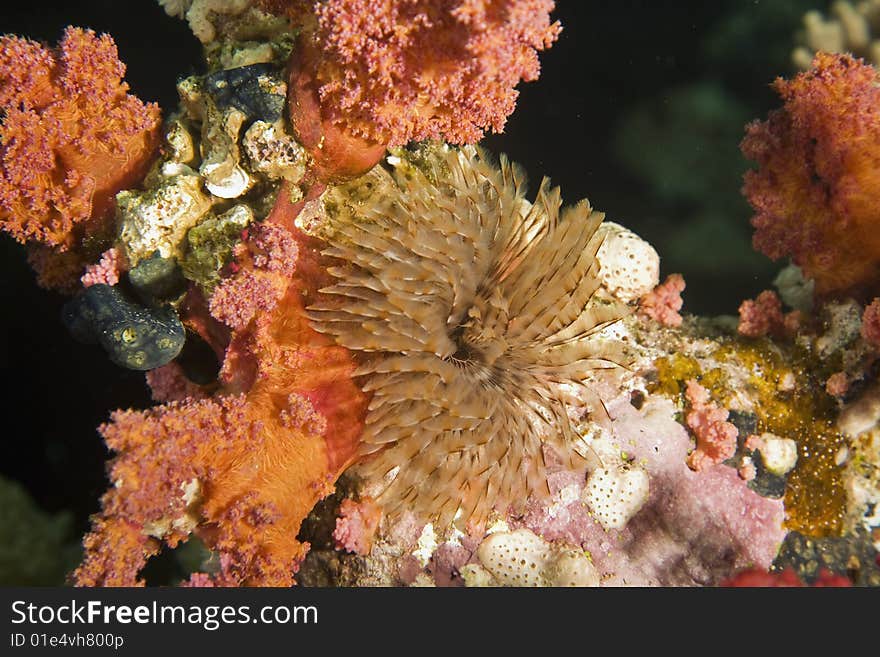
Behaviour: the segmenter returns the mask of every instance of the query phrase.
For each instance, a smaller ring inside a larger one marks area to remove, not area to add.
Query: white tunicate
[[[591,473],[583,494],[584,501],[590,509],[594,518],[607,530],[623,528],[626,524],[641,508],[648,499],[649,491],[649,480],[647,472],[638,467],[611,467],[597,469]]]
[[[550,545],[543,539],[527,529],[522,528],[511,532],[497,532],[490,535],[483,540],[477,551],[478,558],[482,564],[494,577],[501,586],[535,587],[547,585],[543,572],[550,556]]]
[[[797,449],[797,444],[794,440],[777,436],[769,433],[761,434],[761,443],[759,450],[765,468],[770,472],[778,476],[783,476],[794,468],[798,458]]]
[[[476,551],[480,564],[469,564],[460,570],[467,586],[558,587],[575,587],[598,586],[600,577],[588,554],[582,550],[565,545],[554,545],[526,528],[521,528],[512,532],[500,531],[486,536]]]
[[[659,256],[654,248],[647,242],[631,231],[616,223],[606,221],[597,229],[597,234],[602,236],[603,240],[596,257],[600,265],[599,277],[603,288],[613,297],[627,303],[636,300],[654,289],[659,284]]]

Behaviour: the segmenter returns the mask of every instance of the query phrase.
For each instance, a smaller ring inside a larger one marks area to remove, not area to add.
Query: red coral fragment
[[[806,586],[797,575],[793,569],[789,568],[779,572],[769,572],[756,568],[743,571],[719,584],[723,587],[802,587]],[[852,587],[852,583],[846,576],[834,574],[826,569],[821,569],[814,583],[808,586],[819,588],[824,587]]]
[[[670,274],[664,282],[641,298],[639,304],[639,313],[653,319],[662,325],[673,327],[680,326],[682,322],[682,317],[679,313],[683,305],[681,294],[686,286],[683,276],[679,274]]]
[[[729,415],[727,410],[719,407],[710,400],[708,391],[696,381],[692,379],[686,382],[686,398],[690,406],[685,422],[696,438],[696,449],[688,455],[687,464],[693,470],[698,471],[721,462],[732,457],[736,451],[738,431],[734,425],[726,421]]]
[[[756,249],[774,259],[790,256],[807,277],[815,280],[818,295],[875,289],[880,283],[880,199],[876,196],[880,185],[880,99],[877,71],[872,66],[845,54],[818,53],[813,61],[813,68],[790,81],[777,79],[773,86],[784,102],[784,107],[771,113],[767,121],[749,124],[741,148],[746,157],[758,163],[758,170],[747,172],[743,190],[755,212],[752,223],[756,230],[753,241]]]
[[[875,298],[864,310],[860,331],[862,337],[870,344],[876,348],[880,348],[880,298]]]
[[[94,236],[106,231],[116,192],[136,183],[145,173],[159,142],[160,116],[158,106],[144,103],[127,93],[128,86],[122,79],[125,70],[110,35],[97,36],[93,31],[68,26],[57,49],[49,50],[35,42],[12,36],[0,37],[0,111],[5,115],[0,128],[0,227],[19,241],[33,240],[64,250],[73,248],[86,233]]]
[[[782,303],[777,294],[770,290],[765,290],[759,294],[755,300],[744,300],[739,308],[739,317],[738,332],[742,335],[754,338],[768,336],[780,337],[786,335],[786,328],[785,317],[782,311]]]

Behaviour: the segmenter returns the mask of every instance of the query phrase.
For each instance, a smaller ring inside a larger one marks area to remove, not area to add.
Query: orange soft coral
[[[515,106],[518,82],[536,80],[540,70],[537,51],[550,47],[562,29],[548,17],[554,6],[553,0],[337,0],[318,2],[267,0],[262,4],[273,11],[287,10],[307,25],[298,48],[293,53],[291,72],[291,113],[297,133],[318,160],[352,158],[356,161],[380,157],[385,145],[396,146],[411,140],[442,139],[457,144],[478,142],[487,128],[500,132]]]
[[[757,170],[746,173],[744,192],[756,213],[753,219],[755,248],[774,259],[789,256],[816,285],[816,293],[825,294],[876,290],[880,285],[880,170],[880,89],[876,69],[850,56],[819,53],[814,60],[812,69],[790,81],[777,79],[773,86],[785,102],[783,108],[771,113],[767,121],[750,124],[742,144],[744,154],[759,165]]]
[[[279,225],[264,224],[251,230],[238,270],[228,281],[255,273],[268,281],[271,272],[289,281],[268,307],[249,317],[234,313],[221,390],[214,398],[173,402],[145,412],[118,412],[101,431],[116,454],[110,473],[115,486],[103,497],[103,509],[86,541],[86,558],[74,576],[79,585],[131,585],[140,583],[138,573],[163,539],[172,548],[194,531],[219,557],[220,569],[209,577],[197,576],[192,582],[228,585],[289,585],[308,547],[295,539],[301,522],[317,501],[330,492],[338,475],[353,460],[363,424],[366,398],[351,380],[355,365],[349,352],[311,329],[301,310],[320,283],[308,275],[317,257],[311,242]],[[288,225],[292,208],[282,198],[272,217]],[[120,560],[118,548],[136,554]],[[283,261],[284,256],[297,258],[295,263]]]
[[[50,50],[35,42],[12,36],[0,37],[0,113],[5,114],[0,129],[0,227],[19,241],[31,240],[63,250],[72,249],[85,234],[100,234],[111,216],[115,193],[134,184],[143,176],[159,142],[160,113],[156,104],[145,104],[127,92],[129,86],[121,80],[125,70],[111,37],[69,26],[56,50]]]

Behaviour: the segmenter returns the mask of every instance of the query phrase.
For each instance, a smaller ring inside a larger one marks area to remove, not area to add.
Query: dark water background
[[[784,0],[589,1],[562,0],[554,14],[565,26],[559,42],[542,57],[543,74],[537,83],[522,85],[519,103],[503,134],[490,136],[484,144],[524,165],[535,185],[542,175],[550,176],[570,203],[587,196],[594,206],[649,240],[661,254],[661,275],[680,271],[686,278],[685,311],[706,314],[735,313],[740,301],[768,287],[779,266],[750,251],[749,209],[738,193],[746,166],[737,149],[745,121],[762,117],[777,103],[768,85],[776,75],[791,75],[790,54],[803,12],[824,2]],[[99,348],[75,343],[58,320],[63,297],[37,289],[21,248],[4,236],[0,240],[2,281],[0,356],[5,385],[0,475],[22,483],[44,511],[69,513],[68,541],[75,545],[107,484],[104,472],[105,450],[95,430],[114,408],[145,408],[150,402],[142,374],[112,366]],[[202,70],[200,46],[184,22],[168,17],[154,0],[42,1],[38,3],[4,2],[0,8],[0,33],[15,33],[55,44],[68,23],[111,33],[128,68],[127,79],[134,93],[169,110],[176,106],[175,80]]]

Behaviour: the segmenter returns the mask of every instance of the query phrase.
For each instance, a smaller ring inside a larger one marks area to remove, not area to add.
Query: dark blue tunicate
[[[234,107],[243,113],[250,119],[273,123],[281,117],[285,101],[285,95],[271,92],[271,88],[277,88],[278,74],[274,68],[267,64],[255,64],[236,68],[218,71],[205,77],[205,89],[220,109]]]
[[[174,258],[163,258],[157,250],[150,257],[141,259],[128,273],[129,281],[142,300],[149,304],[154,304],[158,301],[173,299],[184,292],[186,283],[181,269]]]
[[[128,300],[117,286],[94,285],[86,289],[84,293],[67,303],[62,310],[62,320],[73,336],[84,343],[100,343],[113,362],[125,368],[136,370],[150,370],[168,363],[176,357],[181,350],[185,341],[185,330],[172,306],[149,308],[140,306]]]

